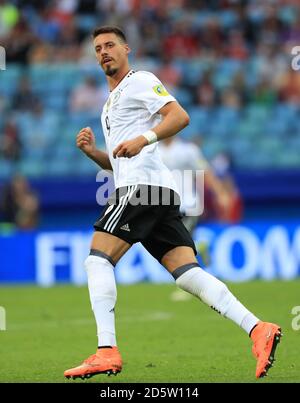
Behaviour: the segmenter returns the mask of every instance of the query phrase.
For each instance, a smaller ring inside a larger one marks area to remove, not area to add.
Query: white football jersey
[[[203,170],[207,169],[209,165],[207,161],[203,155],[201,149],[195,144],[191,142],[187,142],[183,141],[177,137],[175,137],[170,144],[166,145],[163,141],[159,143],[159,150],[163,161],[169,169],[174,170]]]
[[[161,157],[158,151],[158,142],[144,147],[139,154],[131,158],[120,157],[113,159],[113,151],[121,142],[132,139],[155,127],[160,122],[162,118],[158,111],[169,102],[176,101],[174,97],[169,94],[155,75],[149,72],[141,71],[135,72],[131,70],[111,93],[103,109],[101,117],[101,121],[107,149],[109,157],[113,170],[115,188],[139,184],[151,185],[165,187],[172,189],[178,193],[176,184],[171,173],[162,161]]]

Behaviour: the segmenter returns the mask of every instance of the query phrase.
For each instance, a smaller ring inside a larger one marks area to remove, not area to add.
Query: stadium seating
[[[70,113],[68,103],[68,97],[72,88],[83,80],[84,75],[96,74],[99,79],[98,70],[85,70],[75,65],[64,64],[51,66],[41,65],[32,66],[27,71],[34,92],[41,98],[43,105],[43,114],[37,117],[29,113],[16,113],[15,117],[17,122],[23,147],[23,159],[18,166],[28,176],[83,174],[95,172],[95,166],[80,155],[75,146],[75,135],[81,127],[89,125],[96,131],[99,145],[103,145],[100,126],[100,116],[86,113]],[[293,105],[280,102],[273,107],[252,103],[239,110],[223,106],[210,108],[194,105],[191,92],[180,86],[174,94],[189,112],[191,119],[190,125],[182,131],[181,136],[186,139],[192,139],[199,134],[205,140],[203,147],[209,158],[217,152],[226,149],[231,151],[237,165],[242,167],[249,166],[294,166],[300,163],[299,150],[299,109]],[[0,90],[10,101],[15,92],[18,81],[25,73],[20,66],[11,65],[0,82]],[[227,86],[235,73],[241,68],[240,63],[224,59],[217,68],[214,78],[217,87],[223,88]],[[201,77],[201,62],[195,60],[193,63],[177,64],[186,73],[186,82],[192,85]],[[10,164],[2,158],[0,162],[0,178],[9,177],[12,169]],[[2,116],[0,127],[3,127],[4,120]]]

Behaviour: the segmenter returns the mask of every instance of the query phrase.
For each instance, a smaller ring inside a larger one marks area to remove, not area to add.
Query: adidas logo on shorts
[[[122,230],[124,230],[130,232],[130,229],[128,223],[119,228]]]

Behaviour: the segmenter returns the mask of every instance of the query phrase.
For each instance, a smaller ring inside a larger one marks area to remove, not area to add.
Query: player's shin
[[[216,278],[203,270],[195,263],[191,263],[183,266],[177,269],[172,273],[177,285],[184,290],[192,294],[200,299],[209,306],[219,313],[235,322],[249,334],[252,328],[258,323],[259,319],[255,316],[240,303],[229,290],[226,285]]]
[[[104,346],[116,346],[115,323],[115,317],[114,310],[117,298],[117,292],[113,265],[104,257],[89,255],[85,262],[85,267],[87,274],[90,299],[97,326],[98,344],[99,347]]]

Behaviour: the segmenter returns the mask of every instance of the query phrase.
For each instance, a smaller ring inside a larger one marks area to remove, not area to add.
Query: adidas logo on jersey
[[[126,224],[121,227],[119,228],[122,230],[124,230],[130,232],[130,229],[128,224]]]

